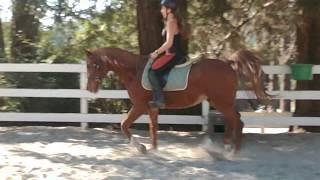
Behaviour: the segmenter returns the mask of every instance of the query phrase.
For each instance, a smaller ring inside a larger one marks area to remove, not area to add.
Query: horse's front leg
[[[145,146],[144,146],[138,142],[138,140],[133,137],[129,129],[135,120],[136,120],[144,113],[144,109],[141,106],[133,105],[129,112],[128,113],[126,118],[121,121],[121,127],[122,131],[125,135],[138,150],[143,153],[146,153],[146,150]]]
[[[152,142],[152,149],[156,150],[157,148],[157,136],[158,126],[158,122],[159,108],[150,108],[149,112],[150,120],[149,127],[150,135]]]

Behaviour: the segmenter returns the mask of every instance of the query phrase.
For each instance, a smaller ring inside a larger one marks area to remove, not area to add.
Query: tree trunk
[[[163,43],[163,38],[161,34],[163,27],[162,18],[160,12],[160,0],[137,0],[137,11],[139,40],[140,54],[148,54],[160,47]],[[187,2],[184,0],[178,0],[177,3],[179,8],[179,12],[185,21],[187,19]],[[188,43],[185,39],[182,43],[183,49],[187,52]]]
[[[302,7],[303,13],[298,17],[297,30],[297,49],[298,59],[297,63],[307,63],[316,65],[320,64],[320,33],[319,35],[320,29],[320,16],[318,11],[314,14],[310,14],[310,10],[307,9],[311,7],[315,8],[317,5],[320,10],[320,3],[316,1],[312,6]],[[296,107],[295,116],[311,116],[316,117],[320,116],[320,111],[319,109],[320,105],[320,101],[297,100]],[[320,90],[320,75],[314,75],[314,79],[311,81],[298,81],[297,86],[297,90]],[[319,131],[320,129],[319,127],[302,127],[308,131],[312,131],[315,130]]]
[[[137,0],[137,4],[138,32],[139,40],[140,54],[148,54],[156,49],[160,47],[163,41],[161,34],[162,28],[163,27],[162,20],[160,12],[160,5],[159,0]]]
[[[11,53],[13,61],[20,62],[28,63],[32,62],[35,58],[36,54],[36,47],[34,43],[38,42],[39,36],[39,27],[40,23],[38,17],[38,9],[40,4],[40,0],[12,0],[12,15],[11,37],[12,35]]]
[[[54,20],[55,24],[62,24],[62,15],[65,9],[66,4],[65,0],[58,0],[58,3],[56,8],[56,12],[54,16]]]
[[[38,0],[12,0],[12,12],[11,35],[11,54],[12,58],[11,63],[32,63],[37,62],[37,45],[39,38],[39,28],[40,24],[39,20],[40,14],[39,9],[41,8],[40,3],[44,3],[44,1]],[[34,88],[38,86],[40,77],[39,73],[11,73],[8,77],[9,80],[14,83],[17,88]],[[26,112],[35,112],[39,111],[39,99],[33,98],[24,98],[19,100],[21,104],[20,105],[20,110]]]
[[[5,48],[4,39],[4,35],[3,31],[1,17],[0,20],[0,58],[4,58],[5,56]]]

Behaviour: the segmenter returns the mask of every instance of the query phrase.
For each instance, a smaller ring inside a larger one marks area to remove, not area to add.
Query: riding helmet
[[[161,5],[162,5],[168,8],[173,9],[173,10],[177,8],[177,5],[176,0],[161,0]]]

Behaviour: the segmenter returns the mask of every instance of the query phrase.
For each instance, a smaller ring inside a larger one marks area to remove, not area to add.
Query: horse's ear
[[[84,49],[84,53],[85,52],[87,56],[89,56],[93,54],[92,51],[91,51],[88,49]]]

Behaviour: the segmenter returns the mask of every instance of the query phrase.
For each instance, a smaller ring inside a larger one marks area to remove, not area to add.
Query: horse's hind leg
[[[231,145],[231,141],[233,129],[231,127],[228,122],[225,122],[225,126],[224,139],[224,147],[226,150],[230,150],[232,146]]]
[[[235,135],[235,150],[238,151],[240,150],[241,143],[243,134],[242,133],[243,127],[244,125],[240,118],[240,113],[234,110],[228,110],[223,112],[228,124],[229,124],[230,128],[230,132],[225,132],[228,133],[228,137],[230,135]]]
[[[228,120],[226,120],[225,123],[225,128],[224,137],[223,141],[225,149],[230,149],[231,147],[231,141],[233,129],[232,124],[231,126]],[[226,107],[227,107],[227,106],[217,103],[211,100],[209,100],[210,106],[211,106],[224,114],[225,117],[225,113],[223,113],[223,110],[227,108],[223,108]]]
[[[232,139],[232,136],[235,135],[235,148],[237,152],[240,148],[242,138],[242,134],[243,124],[241,120],[240,119],[240,114],[235,110],[234,106],[235,105],[231,103],[231,104],[222,103],[210,102],[211,105],[215,107],[218,111],[222,112],[225,118],[226,124],[226,126],[224,136],[224,143],[226,148],[229,147]],[[222,102],[224,101],[220,101],[218,102]]]

